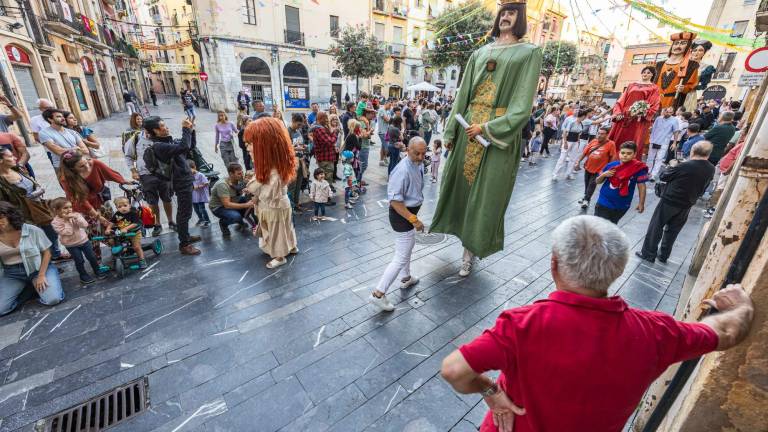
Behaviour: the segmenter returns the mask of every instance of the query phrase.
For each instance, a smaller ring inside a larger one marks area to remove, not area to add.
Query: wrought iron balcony
[[[68,34],[77,33],[81,30],[78,24],[78,14],[73,5],[64,1],[58,2],[43,1],[44,16],[43,17],[45,26],[54,31],[62,32]]]
[[[391,43],[387,45],[387,52],[391,55],[400,57],[404,56],[406,52],[406,48],[405,44],[399,43]]]
[[[304,46],[305,42],[304,33],[302,32],[290,30],[284,30],[285,39],[285,43]]]

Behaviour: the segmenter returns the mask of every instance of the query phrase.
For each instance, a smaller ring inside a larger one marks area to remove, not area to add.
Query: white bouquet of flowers
[[[650,107],[647,101],[641,100],[632,104],[629,111],[631,117],[645,117]]]

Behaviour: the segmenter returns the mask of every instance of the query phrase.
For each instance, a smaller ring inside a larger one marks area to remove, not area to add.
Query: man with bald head
[[[394,310],[392,303],[387,299],[386,294],[389,287],[399,278],[400,282],[400,289],[406,289],[417,284],[419,279],[411,275],[410,270],[411,255],[416,239],[416,231],[423,231],[424,227],[417,215],[423,201],[424,171],[423,162],[427,149],[427,145],[421,137],[416,136],[410,140],[407,149],[407,157],[402,159],[392,171],[389,178],[387,193],[389,204],[389,222],[396,234],[394,255],[391,262],[387,267],[377,286],[373,291],[369,300],[383,311],[390,312]]]

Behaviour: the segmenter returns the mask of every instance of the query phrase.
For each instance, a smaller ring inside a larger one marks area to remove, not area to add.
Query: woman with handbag
[[[105,157],[106,154],[96,136],[93,130],[85,126],[79,125],[78,121],[74,114],[66,111],[63,114],[67,123],[66,127],[79,134],[87,148],[91,157],[96,159]]]
[[[99,236],[102,226],[108,226],[111,209],[103,208],[105,203],[111,200],[111,193],[106,182],[111,181],[120,184],[128,184],[133,182],[124,178],[101,161],[80,154],[76,152],[66,152],[62,156],[60,183],[73,206],[73,210],[84,215],[89,224],[89,237]],[[100,258],[100,246],[96,243],[93,248],[98,258]]]
[[[70,259],[72,257],[67,253],[62,253],[59,247],[58,236],[51,223],[55,214],[43,197],[45,191],[34,179],[23,172],[17,165],[17,159],[10,150],[3,148],[0,151],[0,201],[6,201],[17,207],[27,223],[36,225],[44,231],[51,243],[52,260],[56,262]]]

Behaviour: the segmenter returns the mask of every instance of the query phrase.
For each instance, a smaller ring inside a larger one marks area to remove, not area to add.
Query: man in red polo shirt
[[[737,344],[747,335],[753,314],[752,302],[740,286],[731,286],[715,294],[707,303],[721,311],[696,323],[679,322],[667,314],[630,308],[620,297],[607,297],[607,291],[612,282],[621,275],[627,262],[630,248],[626,237],[614,224],[593,216],[577,216],[562,223],[553,233],[551,273],[557,289],[548,299],[503,312],[493,327],[443,360],[442,375],[459,393],[481,393],[490,409],[481,427],[480,432],[512,432],[545,431],[621,431],[649,385],[671,364],[717,350],[725,350]],[[501,370],[497,383],[482,373],[491,370]]]

